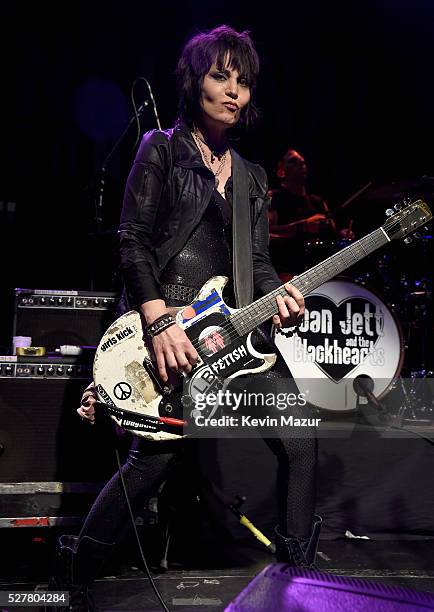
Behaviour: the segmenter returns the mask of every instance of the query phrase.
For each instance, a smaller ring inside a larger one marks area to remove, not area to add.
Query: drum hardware
[[[355,283],[370,287],[380,292],[391,309],[398,318],[402,328],[406,351],[404,367],[405,372],[418,369],[432,369],[433,365],[431,353],[432,323],[432,284],[431,273],[432,249],[433,243],[431,235],[425,235],[418,239],[413,245],[414,256],[410,258],[403,255],[401,251],[397,253],[387,252],[378,256],[368,270],[358,273],[354,277]]]
[[[420,367],[419,369],[411,370],[404,376],[401,370],[401,376],[392,382],[388,395],[384,401],[388,411],[396,424],[429,425],[434,424],[434,372]]]
[[[389,200],[389,201],[406,199],[410,195],[421,194],[425,195],[430,194],[434,194],[434,177],[423,176],[417,179],[403,180],[399,181],[377,187],[366,194],[367,199],[376,201],[385,200]]]
[[[417,435],[433,446],[434,442],[431,436],[426,436],[419,432],[404,426],[430,426],[434,419],[434,397],[432,393],[428,393],[428,384],[421,384],[420,375],[425,379],[432,376],[434,372],[422,371],[413,372],[414,378],[409,380],[401,378],[397,380],[395,387],[400,391],[400,407],[396,415],[390,408],[384,400],[380,401],[373,393],[374,382],[370,377],[361,375],[354,379],[353,384],[355,390],[359,397],[365,397],[368,402],[359,404],[359,413],[367,424],[401,430]]]

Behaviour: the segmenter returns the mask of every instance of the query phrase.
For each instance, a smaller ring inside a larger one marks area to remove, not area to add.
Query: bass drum
[[[403,358],[403,342],[401,329],[394,315],[379,296],[366,288],[348,280],[336,279],[325,283],[312,292],[305,296],[305,318],[297,330],[277,330],[274,337],[275,343],[288,366],[300,390],[304,394],[309,404],[324,410],[336,412],[351,412],[367,401],[360,390],[367,386],[374,396],[380,399],[388,392],[401,370]]]

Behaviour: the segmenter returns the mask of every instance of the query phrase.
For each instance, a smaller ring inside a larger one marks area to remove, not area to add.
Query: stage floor
[[[320,569],[340,575],[355,577],[390,585],[407,587],[426,592],[434,592],[434,539],[420,539],[414,540],[324,540],[320,541],[318,564]],[[154,574],[155,581],[169,609],[184,612],[194,609],[214,611],[223,610],[231,600],[235,598],[262,568],[273,561],[273,557],[255,546],[246,545],[239,548],[244,564],[225,568],[213,567],[213,562],[208,565],[213,568],[172,568],[164,574]],[[109,572],[95,583],[93,591],[100,612],[113,610],[157,612],[160,608],[148,580],[138,567],[127,564],[113,572]],[[0,590],[44,590],[46,586],[47,566],[43,567],[36,557],[23,559],[21,564],[14,561],[15,568],[7,564],[3,550]],[[21,608],[10,608],[15,611]]]

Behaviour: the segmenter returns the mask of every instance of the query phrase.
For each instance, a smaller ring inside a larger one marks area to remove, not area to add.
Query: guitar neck
[[[380,227],[361,239],[351,244],[332,256],[296,277],[291,282],[304,296],[327,281],[338,275],[388,242],[390,241],[384,230]],[[248,333],[277,313],[276,297],[288,295],[283,285],[245,307],[230,315],[230,319],[236,330],[241,335]]]

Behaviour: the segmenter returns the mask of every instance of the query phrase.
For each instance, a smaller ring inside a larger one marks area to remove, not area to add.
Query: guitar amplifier
[[[40,378],[75,380],[80,379],[84,388],[92,378],[92,369],[95,350],[86,350],[79,356],[45,356],[41,357],[23,356],[0,356],[0,381],[4,378],[31,378],[42,379]]]
[[[45,347],[48,352],[54,352],[60,345],[97,346],[103,334],[115,318],[115,312],[118,301],[118,294],[110,292],[94,292],[70,290],[19,289],[15,289],[15,306],[13,330],[13,335],[30,336],[32,340],[32,345]]]

